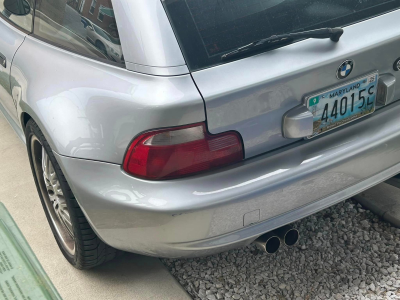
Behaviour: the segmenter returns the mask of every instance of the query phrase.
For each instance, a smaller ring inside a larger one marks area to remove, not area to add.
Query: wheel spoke
[[[55,218],[54,220],[59,219],[55,224],[60,232],[64,232],[63,237],[64,241],[66,233],[70,238],[70,239],[74,240],[73,227],[70,216],[67,204],[58,178],[49,156],[43,146],[41,151],[42,158],[41,162],[44,182],[47,192],[49,201],[49,209],[53,210],[52,214]]]
[[[58,199],[59,207],[64,210],[68,210],[67,203],[66,205],[65,199],[61,198]]]
[[[55,194],[59,197],[63,197],[63,194],[61,186],[58,180],[58,178],[53,186],[53,190]]]
[[[58,179],[52,164],[51,163],[49,159],[49,166],[48,164],[49,174],[49,179],[51,184],[54,185],[55,185],[57,181],[58,183]]]
[[[59,206],[57,201],[55,200],[53,201],[52,202],[53,208],[56,213],[57,213],[58,209],[59,211]]]
[[[71,237],[73,237],[73,228],[69,213],[67,209],[60,209],[59,214],[63,223]]]
[[[50,164],[49,158],[47,154],[47,153],[43,147],[42,148],[42,166],[43,174],[45,181],[46,182],[50,183],[50,177],[49,162]]]

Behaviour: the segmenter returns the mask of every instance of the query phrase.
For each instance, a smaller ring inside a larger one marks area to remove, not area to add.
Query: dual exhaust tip
[[[298,242],[299,238],[299,234],[298,230],[289,225],[286,225],[275,230],[267,233],[261,236],[255,240],[255,242],[258,248],[263,251],[270,254],[277,252],[280,247],[282,241],[285,245],[289,246],[293,246]]]

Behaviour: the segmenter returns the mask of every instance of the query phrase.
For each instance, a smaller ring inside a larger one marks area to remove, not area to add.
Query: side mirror
[[[94,31],[94,28],[90,25],[86,26],[89,28],[87,29],[91,29],[89,30]]]
[[[30,3],[26,0],[4,0],[4,8],[12,14],[19,16],[24,16],[30,14],[31,10],[31,8]]]

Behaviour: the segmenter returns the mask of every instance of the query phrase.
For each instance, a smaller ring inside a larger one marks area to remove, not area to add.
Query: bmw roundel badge
[[[352,71],[354,67],[354,62],[351,60],[347,60],[343,62],[338,69],[336,74],[338,79],[343,79],[349,76]]]

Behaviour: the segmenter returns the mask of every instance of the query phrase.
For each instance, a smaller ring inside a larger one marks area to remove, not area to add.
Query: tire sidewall
[[[26,142],[29,160],[32,172],[37,190],[47,219],[53,234],[61,251],[65,257],[72,265],[76,265],[77,261],[77,256],[79,244],[78,245],[76,237],[75,239],[75,254],[73,255],[67,250],[61,241],[47,208],[40,186],[35,169],[31,146],[31,140],[34,135],[38,139],[46,151],[53,166],[56,174],[59,179],[60,185],[63,192],[73,226],[74,236],[77,237],[80,233],[75,227],[76,222],[73,221],[77,218],[74,209],[70,209],[75,205],[71,201],[71,196],[73,197],[72,193],[66,181],[62,180],[64,177],[52,151],[46,139],[36,123],[31,120],[29,120],[26,126],[25,131]]]

